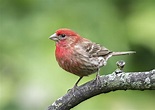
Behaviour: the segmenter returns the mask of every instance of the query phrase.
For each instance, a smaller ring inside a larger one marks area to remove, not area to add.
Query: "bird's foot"
[[[70,93],[74,95],[75,91],[78,90],[78,86],[76,85],[74,85],[74,87],[68,90],[67,93]]]
[[[77,87],[76,84],[75,86],[67,91],[67,92],[74,91],[72,92],[76,91]]]
[[[101,85],[101,81],[100,76],[101,75],[97,74],[95,80],[94,80],[97,86],[100,86]]]
[[[75,84],[73,88],[68,90],[67,93],[71,92],[74,96],[75,91],[78,90],[79,90],[77,84],[78,86],[79,81],[84,77],[82,75]]]

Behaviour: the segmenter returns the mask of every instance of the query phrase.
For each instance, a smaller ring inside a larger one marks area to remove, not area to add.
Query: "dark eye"
[[[67,35],[64,34],[62,34],[61,37],[63,38]]]
[[[59,40],[63,40],[66,39],[66,35],[64,34],[60,34],[59,36]]]

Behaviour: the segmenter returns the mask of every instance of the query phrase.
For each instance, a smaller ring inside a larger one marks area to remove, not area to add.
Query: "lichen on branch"
[[[98,95],[102,93],[107,93],[111,91],[122,90],[155,90],[155,69],[151,71],[141,72],[127,72],[119,71],[121,72],[116,71],[111,74],[100,76],[100,83],[97,83],[96,80],[93,80],[86,83],[78,87],[74,91],[70,90],[68,93],[56,100],[53,104],[49,106],[47,110],[69,110],[77,105],[83,101],[88,99],[94,96]]]

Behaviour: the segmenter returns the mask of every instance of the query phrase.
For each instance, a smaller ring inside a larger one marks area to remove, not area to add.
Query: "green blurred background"
[[[93,41],[101,44],[114,51],[134,50],[138,52],[135,55],[114,57],[109,60],[107,66],[102,68],[100,74],[107,74],[113,72],[116,68],[116,61],[125,59],[126,63],[125,71],[145,71],[153,69],[155,66],[155,1],[147,0],[80,0],[76,1],[70,0],[0,0],[0,110],[44,110],[58,98],[66,93],[68,89],[72,88],[78,77],[66,72],[59,67],[55,59],[54,52],[56,44],[47,38],[59,28],[66,27],[74,30],[83,36]],[[100,95],[92,98],[76,106],[73,110],[148,110],[155,110],[155,91],[116,91],[109,93]],[[88,77],[83,78],[80,84],[84,83],[95,78],[95,74]]]

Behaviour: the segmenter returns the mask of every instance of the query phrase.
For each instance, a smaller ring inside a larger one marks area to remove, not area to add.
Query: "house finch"
[[[55,53],[56,59],[60,67],[67,71],[76,75],[80,77],[77,82],[76,82],[74,87],[77,86],[78,82],[82,79],[83,76],[87,76],[93,73],[97,72],[96,79],[99,79],[99,71],[101,67],[106,65],[108,59],[112,56],[124,55],[129,54],[135,53],[134,51],[120,52],[113,52],[104,47],[99,44],[97,44],[87,39],[82,37],[75,32],[69,29],[64,28],[56,31],[56,33],[55,33],[49,37],[52,40],[56,42],[56,48]]]

